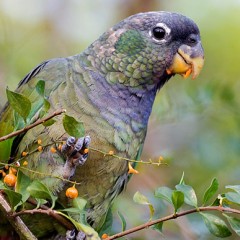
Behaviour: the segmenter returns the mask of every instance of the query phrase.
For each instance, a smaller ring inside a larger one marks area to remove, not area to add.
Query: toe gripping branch
[[[66,144],[63,145],[62,148],[61,152],[62,154],[66,160],[65,167],[64,165],[65,171],[64,178],[68,179],[74,175],[76,167],[80,165],[82,165],[86,162],[88,155],[88,148],[91,141],[91,140],[90,136],[87,136],[76,139],[76,138],[71,136],[67,139]]]

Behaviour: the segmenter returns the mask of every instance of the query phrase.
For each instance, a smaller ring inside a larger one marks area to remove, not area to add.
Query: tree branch
[[[66,110],[65,109],[61,109],[56,111],[50,115],[44,118],[40,119],[39,119],[35,122],[34,123],[29,125],[24,128],[11,133],[2,137],[0,137],[0,142],[1,142],[13,137],[28,131],[30,129],[36,127],[36,126],[41,124],[47,121],[56,116],[66,112]]]
[[[32,240],[37,240],[37,239],[28,228],[19,216],[13,217],[12,215],[12,211],[9,205],[5,199],[1,192],[0,193],[0,209],[9,222],[13,227],[20,237],[21,239]]]
[[[44,205],[41,205],[40,208],[37,209],[25,210],[18,212],[16,212],[12,213],[12,217],[13,215],[14,217],[26,214],[32,214],[37,213],[46,214],[52,217],[67,229],[70,230],[74,229],[75,227],[72,223],[62,216],[58,214],[58,212]],[[37,203],[34,199],[30,198],[27,200],[30,204],[37,205]]]
[[[122,232],[115,234],[105,239],[107,240],[111,240],[119,238],[127,235],[144,229],[156,224],[180,217],[186,215],[198,212],[209,211],[216,211],[233,213],[240,214],[240,210],[230,208],[219,206],[209,206],[207,207],[201,207],[192,209],[178,213],[172,214],[168,216],[158,219],[150,221]]]

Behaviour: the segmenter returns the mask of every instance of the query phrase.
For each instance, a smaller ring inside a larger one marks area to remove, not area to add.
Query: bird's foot
[[[62,147],[62,154],[64,155],[68,162],[75,166],[79,165],[83,165],[86,161],[88,156],[88,148],[91,141],[91,140],[90,136],[87,136],[77,139],[74,137],[69,137],[66,142]]]
[[[90,136],[86,136],[81,138],[77,139],[74,137],[69,137],[66,142],[62,147],[61,152],[62,155],[66,161],[63,168],[62,173],[62,177],[66,179],[68,179],[74,176],[75,172],[77,166],[82,165],[86,162],[88,155],[88,148],[91,140]]]
[[[86,239],[86,235],[85,233],[80,231],[81,232],[77,232],[76,230],[68,230],[66,233],[66,240],[84,240]]]

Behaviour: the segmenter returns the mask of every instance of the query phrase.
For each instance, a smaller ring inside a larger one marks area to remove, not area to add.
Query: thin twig
[[[73,224],[69,221],[67,220],[62,216],[58,214],[58,212],[49,208],[45,209],[40,208],[38,209],[24,210],[19,212],[15,212],[11,215],[14,217],[16,217],[22,215],[29,214],[33,214],[37,213],[44,214],[48,215],[52,217],[56,220],[63,226],[67,229],[70,230],[74,229],[75,228]]]
[[[32,240],[37,240],[37,239],[28,228],[25,224],[20,217],[16,216],[17,217],[12,217],[12,212],[11,208],[7,202],[1,192],[0,195],[0,209],[3,213],[4,215],[15,230],[17,232],[21,239]]]
[[[193,213],[207,211],[216,211],[233,213],[240,214],[240,210],[230,208],[219,206],[209,206],[207,207],[201,207],[192,209],[178,213],[172,214],[168,216],[158,219],[150,221],[122,232],[115,234],[105,239],[107,240],[111,240],[119,238],[127,235],[144,229],[156,224],[180,217],[186,215]]]
[[[101,150],[91,147],[89,147],[90,150],[98,152],[103,154],[103,155],[112,157],[117,158],[117,159],[126,161],[131,162],[143,164],[156,165],[158,166],[163,165],[169,165],[165,162],[162,162],[162,160],[158,160],[157,162],[153,162],[151,159],[148,161],[139,160],[131,159],[124,157],[119,156],[114,154],[110,154]]]
[[[34,123],[29,125],[22,129],[16,131],[4,136],[0,137],[0,142],[1,142],[13,137],[28,131],[28,130],[33,128],[47,121],[56,116],[66,112],[66,110],[65,109],[61,109],[56,111],[50,115],[44,118],[40,119],[39,119],[35,122]]]

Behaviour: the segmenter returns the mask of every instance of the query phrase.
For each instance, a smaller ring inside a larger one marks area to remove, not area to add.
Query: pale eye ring
[[[170,28],[168,28],[166,24],[162,23],[157,23],[149,32],[150,37],[156,42],[165,42],[167,37],[170,33],[171,32]]]

